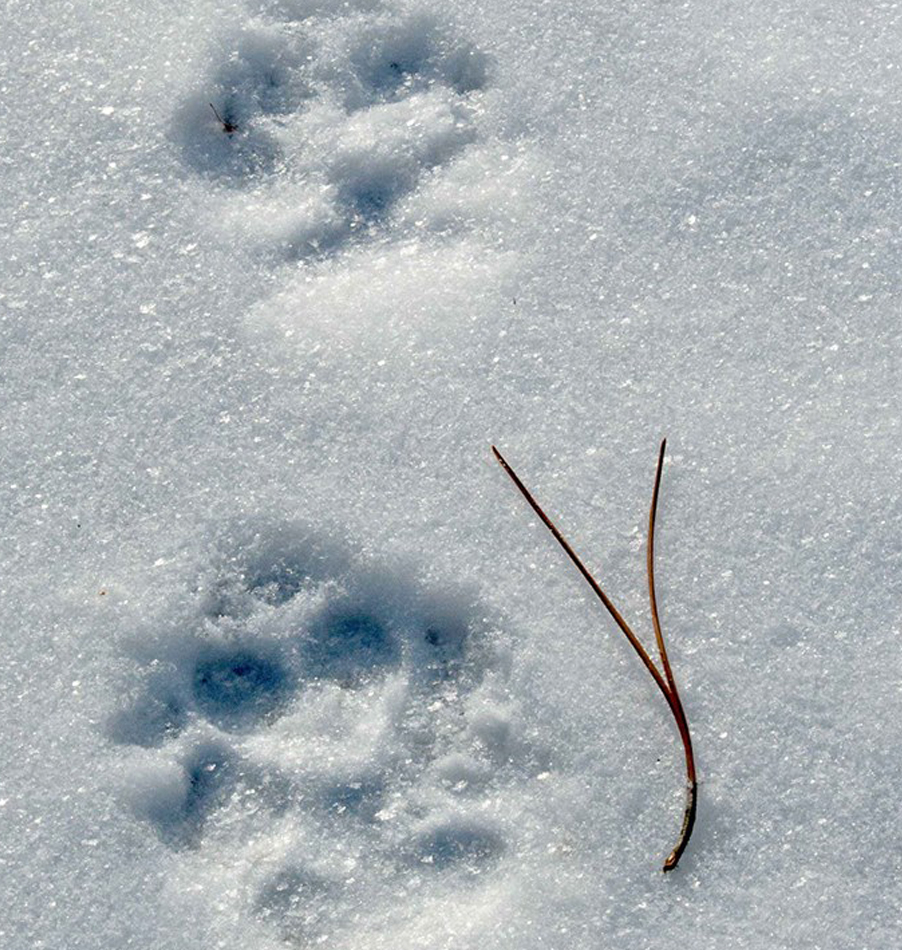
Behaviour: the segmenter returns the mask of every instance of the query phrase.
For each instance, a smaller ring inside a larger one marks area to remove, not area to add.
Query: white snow
[[[902,527],[899,444],[902,130],[898,6],[766,0],[751,5],[399,0],[151,0],[145,3],[7,4],[0,61],[0,511],[0,895],[2,948],[260,948],[556,950],[698,947],[890,950],[899,928]],[[665,633],[695,741],[701,780],[697,828],[677,871],[660,873],[683,818],[683,752],[666,704],[616,628],[492,458],[496,443],[585,559],[619,608],[653,647],[645,590],[646,521],[659,438],[668,436],[657,541],[657,580]]]

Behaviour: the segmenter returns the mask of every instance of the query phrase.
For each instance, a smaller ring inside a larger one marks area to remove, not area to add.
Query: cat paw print
[[[118,746],[134,749],[128,793],[137,816],[177,855],[194,894],[209,880],[211,896],[230,874],[245,917],[287,940],[321,940],[361,921],[387,887],[413,895],[425,880],[440,889],[470,888],[501,870],[513,839],[504,810],[504,790],[547,767],[540,752],[519,734],[518,718],[507,688],[509,662],[501,630],[466,590],[436,592],[413,583],[404,573],[379,568],[302,526],[259,522],[240,524],[213,541],[184,598],[135,638],[139,685],[131,687],[132,699],[108,718],[106,735]]]
[[[258,4],[242,28],[214,43],[213,61],[207,73],[175,113],[172,135],[188,168],[215,186],[243,193],[220,198],[219,227],[231,239],[238,235],[281,262],[321,259],[369,237],[393,231],[397,210],[477,141],[478,93],[489,84],[489,57],[430,14],[329,3]]]

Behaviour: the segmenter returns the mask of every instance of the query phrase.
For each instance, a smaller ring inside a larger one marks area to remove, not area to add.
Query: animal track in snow
[[[145,675],[131,705],[109,718],[110,739],[136,750],[131,795],[137,813],[180,858],[186,881],[201,891],[208,873],[212,895],[230,873],[242,915],[282,938],[302,944],[332,937],[352,919],[359,924],[384,888],[413,893],[427,880],[445,888],[471,887],[501,867],[511,842],[501,802],[510,782],[544,769],[541,757],[518,733],[506,685],[507,660],[496,630],[464,591],[435,593],[409,582],[404,573],[377,568],[301,526],[262,521],[234,526],[210,544],[187,599],[155,619],[134,639]]]
[[[215,185],[242,192],[223,200],[219,224],[230,234],[237,232],[281,260],[317,259],[390,228],[397,207],[477,139],[474,98],[488,83],[489,63],[486,55],[427,13],[403,13],[364,3],[258,3],[245,26],[217,41],[213,64],[173,117],[173,137],[187,166]]]

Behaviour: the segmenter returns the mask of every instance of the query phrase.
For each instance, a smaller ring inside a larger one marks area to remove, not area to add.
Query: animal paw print
[[[506,683],[507,662],[499,632],[465,590],[435,595],[395,572],[378,569],[301,526],[260,522],[238,525],[212,544],[186,603],[135,640],[142,655],[143,680],[131,703],[108,719],[108,737],[119,745],[134,748],[130,795],[137,814],[179,858],[192,892],[215,894],[230,874],[245,918],[285,939],[304,942],[330,938],[351,926],[365,926],[366,907],[378,906],[384,890],[415,894],[426,876],[436,888],[470,888],[502,870],[511,839],[503,804],[505,790],[520,777],[544,770],[543,758],[520,735]]]
[[[428,14],[373,9],[367,5],[301,1],[258,4],[243,29],[218,41],[211,70],[182,104],[173,121],[173,137],[187,166],[216,185],[244,190],[248,200],[222,199],[220,224],[230,238],[237,233],[282,261],[317,259],[392,228],[396,211],[442,168],[449,165],[477,140],[474,97],[488,84],[489,57]]]

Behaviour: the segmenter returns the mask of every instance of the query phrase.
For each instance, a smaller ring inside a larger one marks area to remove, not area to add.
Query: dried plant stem
[[[656,641],[671,700],[670,705],[684,748],[687,773],[687,797],[682,828],[675,847],[664,863],[663,870],[667,872],[674,869],[687,845],[695,823],[697,803],[697,779],[691,737],[687,719],[669,661],[661,627],[656,598],[654,566],[654,542],[657,507],[667,439],[663,439],[660,446],[649,518],[647,554],[647,576],[651,612]]]
[[[238,126],[224,119],[213,104],[214,103],[209,103],[210,106],[216,118],[222,126],[224,132],[231,136],[234,132],[238,131]]]
[[[566,539],[551,519],[544,511],[496,447],[491,447],[496,459],[581,574],[628,640],[664,696],[674,717],[685,751],[687,774],[687,800],[682,827],[676,845],[664,863],[663,869],[666,873],[676,867],[687,845],[694,826],[697,802],[697,780],[689,726],[668,658],[661,628],[657,605],[654,578],[654,531],[666,443],[663,439],[660,448],[650,511],[647,562],[648,586],[655,637],[661,662],[660,671],[642,644]]]

